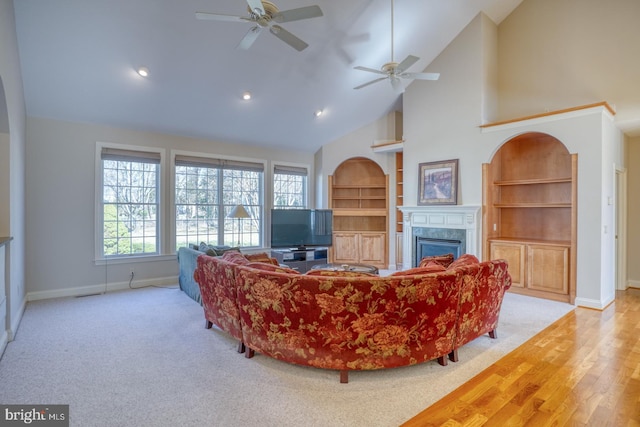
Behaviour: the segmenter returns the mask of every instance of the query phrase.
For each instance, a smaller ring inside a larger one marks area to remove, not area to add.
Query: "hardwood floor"
[[[408,421],[403,426],[564,426],[640,426],[640,289],[617,291],[615,302],[602,311],[578,307],[543,331],[438,402]]]

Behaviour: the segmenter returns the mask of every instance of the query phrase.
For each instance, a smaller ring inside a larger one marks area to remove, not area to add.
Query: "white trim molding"
[[[466,253],[472,254],[481,259],[480,243],[481,221],[480,215],[482,207],[474,205],[447,205],[445,206],[428,206],[398,207],[403,213],[403,238],[402,253],[406,254],[403,258],[403,269],[411,268],[414,247],[413,243],[413,228],[433,228],[462,229],[466,231]]]

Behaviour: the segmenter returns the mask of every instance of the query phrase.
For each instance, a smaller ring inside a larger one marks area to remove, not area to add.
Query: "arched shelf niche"
[[[344,161],[335,169],[334,174],[328,177],[329,201],[330,207],[333,211],[333,244],[329,252],[331,262],[340,263],[361,263],[373,265],[379,268],[388,268],[387,254],[388,250],[388,177],[377,163],[370,159],[363,157],[353,157]]]
[[[483,253],[485,259],[507,258],[513,282],[513,292],[573,303],[575,296],[575,280],[577,221],[577,154],[571,154],[563,143],[551,135],[537,132],[528,132],[516,136],[504,143],[495,154],[490,163],[483,165]]]

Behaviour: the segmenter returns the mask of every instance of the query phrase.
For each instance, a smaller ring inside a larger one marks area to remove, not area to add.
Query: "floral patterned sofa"
[[[200,256],[194,277],[200,285],[206,318],[239,340],[239,350],[247,348],[246,356],[251,357],[256,352],[291,363],[340,371],[340,382],[347,382],[349,370],[369,370],[405,366],[437,359],[441,365],[447,365],[447,358],[457,362],[457,348],[486,333],[494,338],[504,292],[512,285],[505,260],[494,260],[480,263],[475,257],[464,255],[454,262],[452,255],[423,259],[419,267],[384,277],[363,273],[314,270],[304,274],[267,262],[257,262],[226,254],[219,258]],[[216,300],[209,315],[206,300]]]

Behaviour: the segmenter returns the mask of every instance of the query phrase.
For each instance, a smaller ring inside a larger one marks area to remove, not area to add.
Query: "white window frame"
[[[171,150],[170,159],[171,166],[170,181],[170,201],[171,205],[170,220],[170,227],[171,231],[169,237],[171,250],[175,253],[177,243],[175,187],[176,187],[176,156],[181,157],[190,157],[196,159],[219,161],[217,160],[244,163],[253,163],[262,165],[262,176],[260,192],[260,233],[258,246],[247,246],[242,248],[253,249],[264,247],[266,236],[265,226],[266,222],[265,217],[266,210],[268,209],[267,202],[266,186],[267,180],[267,161],[263,159],[231,156],[224,156],[211,153],[196,152],[177,150]]]
[[[310,202],[309,196],[310,170],[309,166],[305,164],[301,164],[281,162],[276,162],[272,164],[271,177],[271,208],[281,208],[280,206],[276,206],[275,201],[276,196],[275,181],[278,171],[287,171],[291,172],[291,175],[304,175],[306,178],[305,182],[303,206],[295,207],[301,209],[309,208]]]
[[[107,259],[110,264],[115,263],[125,263],[146,258],[151,258],[156,259],[165,256],[164,244],[166,232],[166,228],[164,222],[166,206],[164,202],[165,176],[165,150],[160,148],[144,146],[121,144],[102,142],[96,142],[95,159],[95,203],[94,210],[95,214],[94,257],[97,265],[106,264]],[[153,254],[135,254],[112,256],[105,256],[103,251],[104,247],[103,235],[104,225],[103,198],[103,174],[102,151],[106,148],[135,152],[143,152],[159,155],[160,157],[157,187],[157,202],[158,206],[157,215],[157,251]]]

